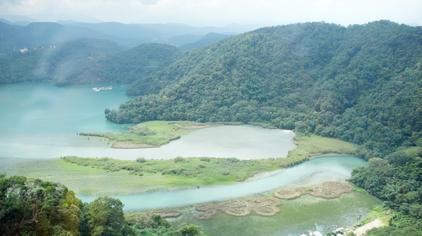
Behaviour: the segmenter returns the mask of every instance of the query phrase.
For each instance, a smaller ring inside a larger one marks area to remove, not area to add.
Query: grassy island
[[[79,133],[80,136],[104,138],[110,142],[112,148],[138,148],[157,147],[168,143],[179,138],[182,135],[187,134],[195,129],[208,127],[210,125],[186,121],[179,121],[175,122],[167,121],[150,121],[129,127],[127,131],[111,133]]]
[[[297,134],[295,138],[296,148],[290,152],[286,158],[251,160],[240,160],[233,158],[178,158],[170,160],[149,160],[141,158],[135,161],[106,158],[94,158],[64,157],[59,159],[23,161],[14,165],[7,165],[0,170],[9,174],[23,174],[28,177],[34,177],[49,181],[59,182],[68,186],[77,193],[89,195],[94,194],[100,195],[115,194],[131,194],[162,189],[170,189],[201,186],[242,181],[257,174],[291,166],[302,162],[313,156],[330,153],[351,154],[356,154],[358,149],[356,145],[336,139],[312,135]],[[148,122],[137,127],[146,130],[155,130],[149,135],[145,135],[144,140],[166,140],[160,137],[171,137],[171,135],[166,136],[160,134],[171,133],[164,130],[170,129],[181,134],[187,129],[198,128],[198,124],[184,122],[180,123],[160,122]]]

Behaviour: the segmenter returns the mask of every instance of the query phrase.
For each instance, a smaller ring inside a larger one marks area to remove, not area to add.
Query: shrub
[[[182,157],[176,157],[174,160],[175,163],[182,162],[184,161],[184,158]]]
[[[145,163],[147,160],[145,158],[141,157],[139,158],[138,159],[137,157],[136,162],[141,163]]]

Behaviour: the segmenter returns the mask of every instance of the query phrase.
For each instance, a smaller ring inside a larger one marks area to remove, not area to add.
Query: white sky
[[[34,19],[51,21],[62,20],[91,21],[115,21],[129,23],[183,23],[193,25],[221,26],[230,24],[253,25],[274,25],[298,22],[321,21],[336,23],[344,25],[362,23],[382,19],[386,19],[401,23],[416,25],[422,25],[422,0],[0,0],[0,17],[6,15],[23,15]]]

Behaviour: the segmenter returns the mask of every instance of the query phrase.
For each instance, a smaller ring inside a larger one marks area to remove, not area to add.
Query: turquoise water
[[[87,85],[68,87],[58,87],[49,84],[29,83],[22,84],[0,85],[0,128],[2,136],[33,135],[74,135],[78,132],[103,131],[110,131],[119,130],[120,126],[107,121],[104,117],[104,108],[116,108],[122,103],[128,99],[125,93],[125,88],[121,86],[114,86],[112,91],[92,92],[92,86]]]
[[[127,150],[109,148],[104,142],[89,140],[75,135],[80,132],[111,132],[125,130],[127,126],[110,123],[104,117],[104,108],[115,108],[127,99],[124,87],[113,86],[113,91],[93,92],[91,86],[57,87],[47,84],[38,84],[25,83],[12,85],[0,85],[0,158],[29,158],[39,159],[60,157],[64,155],[93,156],[105,156],[123,159],[133,159],[138,157],[153,158],[173,158],[179,156],[199,156],[232,157],[247,159],[270,157],[283,157],[294,147],[293,139],[294,133],[289,131],[263,128],[250,126],[219,126],[198,130],[177,140],[159,148]],[[160,191],[135,195],[117,196],[124,204],[126,210],[180,207],[200,203],[224,200],[256,194],[282,187],[316,183],[331,180],[343,180],[350,177],[352,169],[367,164],[362,160],[353,156],[333,155],[316,158],[291,168],[278,171],[250,179],[244,182],[226,185],[169,191]],[[92,201],[94,197],[80,196],[83,201]]]
[[[120,199],[124,204],[125,210],[131,210],[178,207],[183,206],[213,201],[217,201],[246,196],[264,192],[281,187],[308,184],[316,183],[326,181],[337,181],[349,179],[352,169],[363,166],[367,163],[359,158],[353,156],[339,155],[333,155],[316,158],[293,167],[275,172],[269,175],[263,176],[259,178],[254,178],[248,181],[232,184],[171,191],[162,191],[123,196],[112,196]],[[84,201],[91,201],[96,197],[88,196],[78,196]]]
[[[158,148],[136,149],[112,149],[106,143],[93,139],[89,140],[85,137],[76,136],[81,132],[107,132],[120,131],[128,127],[123,125],[117,125],[107,121],[104,116],[104,108],[115,108],[128,99],[125,94],[125,88],[120,86],[114,86],[112,91],[93,92],[91,86],[56,87],[48,84],[22,83],[24,84],[0,85],[0,157],[13,158],[30,158],[34,159],[53,158],[64,156],[101,157],[111,157],[121,159],[135,159],[141,157],[149,159],[165,159],[179,157],[235,157],[243,159],[282,157],[286,156],[288,151],[295,147],[293,140],[294,133],[289,131],[248,126],[217,126],[195,131],[173,142]]]
[[[127,126],[117,125],[107,121],[104,116],[104,108],[116,108],[120,104],[128,99],[125,93],[125,87],[115,85],[113,91],[93,92],[91,86],[58,87],[45,83],[22,83],[24,84],[0,85],[0,157],[44,158],[60,156],[60,152],[52,152],[53,149],[63,150],[70,147],[95,146],[106,146],[102,143],[88,142],[75,135],[79,132],[89,132],[94,131],[105,132],[118,131],[123,129]]]

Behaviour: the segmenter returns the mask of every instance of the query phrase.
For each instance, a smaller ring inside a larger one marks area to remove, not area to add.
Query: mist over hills
[[[1,21],[0,26],[0,62],[1,68],[0,83],[47,80],[61,85],[79,83],[92,83],[104,81],[132,83],[137,79],[142,79],[154,69],[161,68],[156,66],[151,67],[152,64],[161,65],[157,60],[152,59],[153,63],[145,59],[146,56],[154,56],[152,50],[156,50],[157,55],[163,59],[163,65],[167,65],[175,57],[161,52],[171,48],[176,51],[175,47],[180,46],[184,51],[213,44],[229,35],[215,33],[209,35],[209,30],[224,31],[224,29],[205,27],[201,28],[178,24],[158,24],[142,25],[115,23],[90,23],[68,22],[55,23],[51,22],[35,22],[22,25],[14,24],[8,21]],[[138,73],[141,68],[145,68],[151,66],[147,74]],[[113,73],[119,78],[111,77]],[[121,64],[121,68],[116,67]],[[124,80],[122,76],[127,76]]]
[[[124,47],[132,47],[137,46],[143,43],[161,43],[170,44],[176,46],[181,46],[185,44],[193,43],[209,33],[223,34],[230,35],[245,32],[249,27],[234,26],[220,27],[197,27],[181,24],[172,23],[164,24],[127,24],[115,22],[88,23],[68,21],[50,22],[16,22],[5,19],[1,19],[0,32],[8,38],[3,38],[4,41],[1,46],[24,47],[40,46],[44,44],[61,43],[80,38],[88,38],[107,39],[115,42]]]

